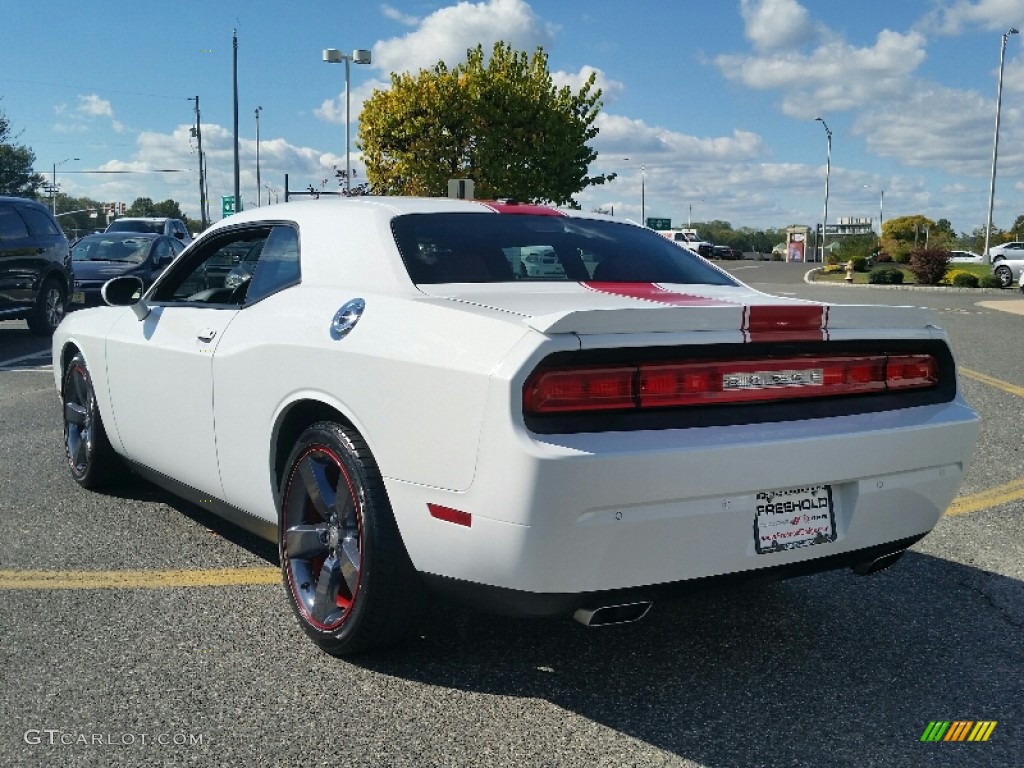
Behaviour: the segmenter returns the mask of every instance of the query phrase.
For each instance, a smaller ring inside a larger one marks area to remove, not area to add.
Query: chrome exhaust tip
[[[632,623],[639,621],[646,616],[653,604],[651,601],[638,601],[634,602],[590,608],[580,608],[574,613],[573,618],[584,626],[591,627],[608,626]]]
[[[906,550],[900,550],[895,552],[886,554],[869,561],[867,561],[853,565],[852,569],[857,575],[864,576],[878,572],[889,567],[899,560]]]

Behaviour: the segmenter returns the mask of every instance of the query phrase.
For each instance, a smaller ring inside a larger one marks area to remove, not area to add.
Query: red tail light
[[[932,354],[916,355],[865,355],[638,364],[603,367],[558,368],[535,371],[524,387],[524,411],[529,415],[609,410],[623,410],[782,401],[809,398],[864,394],[934,387],[938,382],[938,365]]]

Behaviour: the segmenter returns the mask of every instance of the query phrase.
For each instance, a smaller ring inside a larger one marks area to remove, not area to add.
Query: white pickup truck
[[[712,258],[713,245],[709,242],[702,240],[695,229],[671,229],[669,230],[655,230],[661,235],[684,247],[696,252],[704,258]]]

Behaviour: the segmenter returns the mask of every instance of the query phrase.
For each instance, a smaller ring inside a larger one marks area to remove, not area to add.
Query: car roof
[[[364,291],[380,290],[389,293],[407,288],[411,292],[415,292],[399,253],[391,228],[391,221],[398,216],[421,213],[468,213],[500,215],[516,207],[515,213],[523,213],[516,203],[445,198],[357,196],[298,200],[245,210],[222,219],[204,232],[202,238],[236,227],[260,223],[291,223],[298,226],[301,236],[303,282],[322,286],[357,285]],[[530,205],[526,212],[608,220],[634,226],[634,222],[605,215]],[[347,254],[380,254],[382,258],[346,258]],[[307,258],[306,253],[315,253],[315,258]]]
[[[154,239],[168,236],[161,233],[126,231],[103,231],[105,232],[93,233],[84,236],[78,241],[89,239],[95,239],[99,238],[110,239],[116,238],[125,239],[129,238],[134,239],[142,238],[147,239]]]

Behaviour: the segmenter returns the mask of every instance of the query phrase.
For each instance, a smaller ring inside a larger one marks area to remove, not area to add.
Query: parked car
[[[163,217],[124,217],[115,220],[108,225],[106,232],[142,232],[166,235],[177,239],[186,245],[193,239],[182,219]]]
[[[465,200],[356,197],[265,206],[234,215],[203,233],[139,300],[140,277],[116,277],[102,289],[108,305],[70,314],[53,337],[53,366],[69,474],[86,489],[119,481],[119,462],[277,543],[286,595],[304,632],[325,651],[343,656],[395,643],[414,629],[429,590],[491,610],[530,616],[573,615],[584,624],[620,623],[641,618],[653,601],[723,581],[774,579],[849,566],[862,575],[888,566],[935,525],[956,493],[975,446],[979,420],[959,391],[954,358],[935,314],[909,307],[824,305],[758,292],[647,228],[595,213]],[[264,243],[249,282],[194,291],[197,275],[240,243]],[[565,276],[533,281],[516,278],[506,250],[542,245],[558,254]]]
[[[1004,258],[993,264],[992,273],[999,279],[1001,287],[1005,288],[1010,287],[1020,279],[1024,265],[1024,254],[1019,258]]]
[[[737,260],[742,258],[742,253],[739,251],[728,246],[721,245],[713,246],[712,254],[713,258],[724,260]]]
[[[984,263],[984,256],[970,251],[954,250],[950,252],[950,263]]]
[[[74,290],[72,296],[72,305],[94,305],[102,303],[101,290],[103,284],[114,277],[122,275],[135,275],[141,279],[144,288],[148,287],[185,247],[180,241],[172,237],[148,233],[126,232],[106,232],[86,236],[78,240],[72,248],[72,257],[75,271]]]
[[[50,335],[66,313],[73,273],[68,241],[48,209],[34,200],[14,197],[0,197],[0,320],[25,319],[31,332],[38,335]]]
[[[1015,241],[988,248],[993,263],[1005,259],[1011,259],[1024,260],[1024,241]]]

